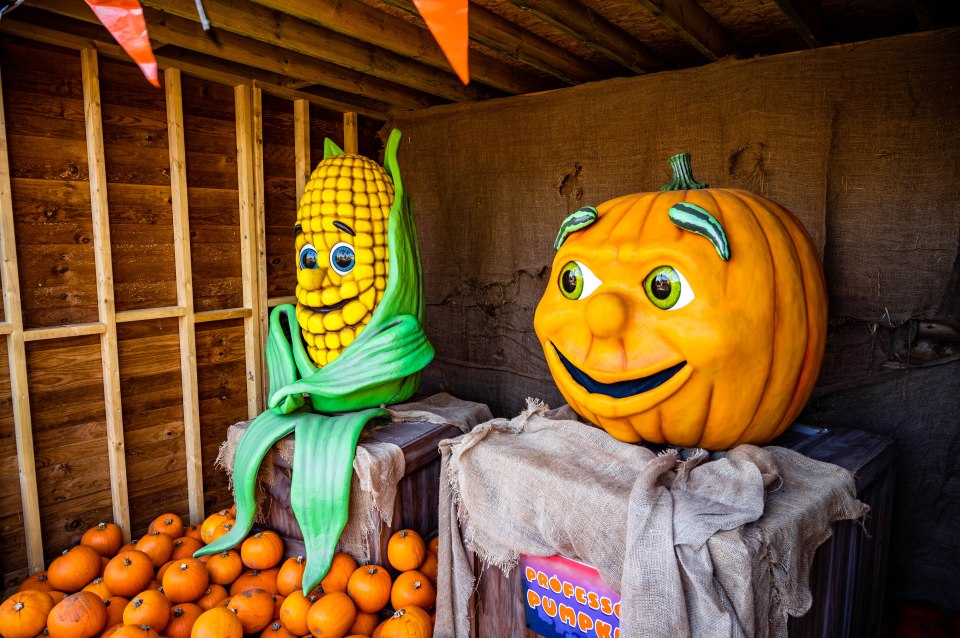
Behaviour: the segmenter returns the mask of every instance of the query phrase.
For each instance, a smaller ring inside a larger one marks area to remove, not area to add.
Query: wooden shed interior
[[[194,522],[232,500],[225,472],[213,464],[228,426],[261,413],[266,384],[263,350],[268,309],[292,299],[296,273],[291,238],[300,193],[329,136],[349,151],[380,158],[385,130],[394,125],[405,133],[400,155],[418,223],[428,302],[427,331],[439,354],[425,375],[422,392],[444,391],[489,405],[496,416],[516,415],[527,395],[560,402],[532,331],[533,310],[549,276],[550,248],[559,220],[580,205],[662,185],[669,154],[689,149],[698,174],[712,183],[756,190],[790,208],[806,225],[823,255],[831,298],[831,329],[822,376],[804,420],[889,434],[900,444],[888,598],[925,600],[960,611],[960,499],[960,209],[956,206],[960,156],[960,7],[949,0],[479,0],[470,3],[470,85],[459,83],[410,0],[203,0],[213,31],[204,32],[194,0],[141,0],[164,88],[154,90],[81,0],[29,0],[0,19],[0,251],[4,300],[0,326],[0,464],[0,575],[4,589],[14,587],[102,520],[114,520],[136,538],[159,511],[175,511]]]

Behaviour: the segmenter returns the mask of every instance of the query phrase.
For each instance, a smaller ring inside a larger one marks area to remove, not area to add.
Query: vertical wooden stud
[[[11,327],[7,342],[13,414],[25,537],[25,543],[29,572],[34,573],[44,570],[44,562],[30,406],[20,297],[9,162],[2,93],[2,82],[0,82],[0,279],[3,291],[4,317]]]
[[[125,540],[130,540],[130,525],[119,370],[109,218],[97,53],[94,49],[86,48],[81,50],[81,57],[87,153],[93,225],[93,239],[97,285],[99,321],[106,326],[100,340],[109,464],[114,521],[123,529]]]
[[[358,154],[358,127],[357,114],[352,112],[343,113],[344,146],[343,149],[346,154]]]
[[[204,519],[204,500],[198,390],[194,328],[195,318],[192,282],[192,271],[186,169],[186,155],[184,134],[181,77],[179,69],[169,68],[164,71],[170,167],[171,194],[178,305],[185,310],[179,318],[179,331],[183,413],[189,511],[191,524],[198,524]]]
[[[254,289],[258,304],[258,312],[252,314],[255,319],[259,318],[259,344],[258,348],[260,377],[260,400],[258,404],[262,410],[265,405],[269,389],[269,381],[267,373],[265,350],[269,316],[266,259],[264,171],[262,91],[254,83],[252,95],[253,99],[254,181],[255,209],[254,214],[256,237],[256,284]]]
[[[236,135],[240,220],[243,299],[244,307],[252,311],[244,321],[248,417],[255,418],[262,410],[261,377],[260,298],[257,288],[258,281],[257,226],[255,176],[255,146],[252,87],[248,83],[235,86]]]
[[[310,155],[310,136],[309,101],[301,99],[294,101],[294,126],[295,148],[296,194],[298,208],[304,192],[306,184],[312,171]]]

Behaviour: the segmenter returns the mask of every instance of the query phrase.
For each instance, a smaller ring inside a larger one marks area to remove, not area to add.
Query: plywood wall
[[[0,189],[1,251],[11,257],[2,270],[7,291],[0,315],[0,590],[11,586],[78,541],[83,531],[102,520],[115,520],[135,539],[157,514],[170,510],[194,521],[232,501],[225,473],[213,463],[229,425],[254,415],[266,380],[262,364],[262,334],[267,307],[290,300],[295,286],[292,230],[296,214],[297,166],[310,167],[323,156],[310,156],[328,134],[342,146],[343,114],[300,105],[300,154],[292,100],[263,95],[251,85],[229,86],[180,74],[175,68],[161,73],[162,90],[152,89],[133,64],[99,59],[94,51],[81,52],[7,38],[0,45],[0,86],[2,90],[5,142],[0,147]],[[362,149],[379,154],[375,123],[361,120]]]

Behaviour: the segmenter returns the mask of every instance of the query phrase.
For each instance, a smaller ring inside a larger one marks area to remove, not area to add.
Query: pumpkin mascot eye
[[[643,283],[644,290],[649,300],[658,308],[665,310],[675,310],[683,307],[690,303],[694,297],[692,289],[682,274],[673,267],[664,265],[656,268],[648,274]]]
[[[602,282],[594,275],[586,265],[575,261],[570,261],[565,264],[560,273],[558,283],[560,290],[564,297],[573,300],[583,299],[594,292]]]

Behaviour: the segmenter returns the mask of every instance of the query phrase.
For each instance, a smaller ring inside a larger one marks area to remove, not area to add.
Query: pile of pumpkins
[[[310,593],[300,589],[306,562],[302,556],[284,558],[283,539],[273,531],[261,531],[248,536],[238,548],[197,559],[192,554],[231,529],[233,512],[225,509],[206,518],[201,525],[185,526],[180,516],[169,512],[156,518],[141,539],[123,546],[121,529],[113,523],[101,523],[85,532],[80,543],[53,560],[46,571],[28,577],[13,595],[0,605],[0,637],[11,638],[236,638],[259,635],[263,638],[361,638],[432,638],[434,618],[430,613],[436,602],[437,551],[436,538],[428,544],[415,530],[400,530],[388,540],[388,562],[399,573],[395,579],[382,565],[360,565],[348,554],[336,553],[327,577]]]

